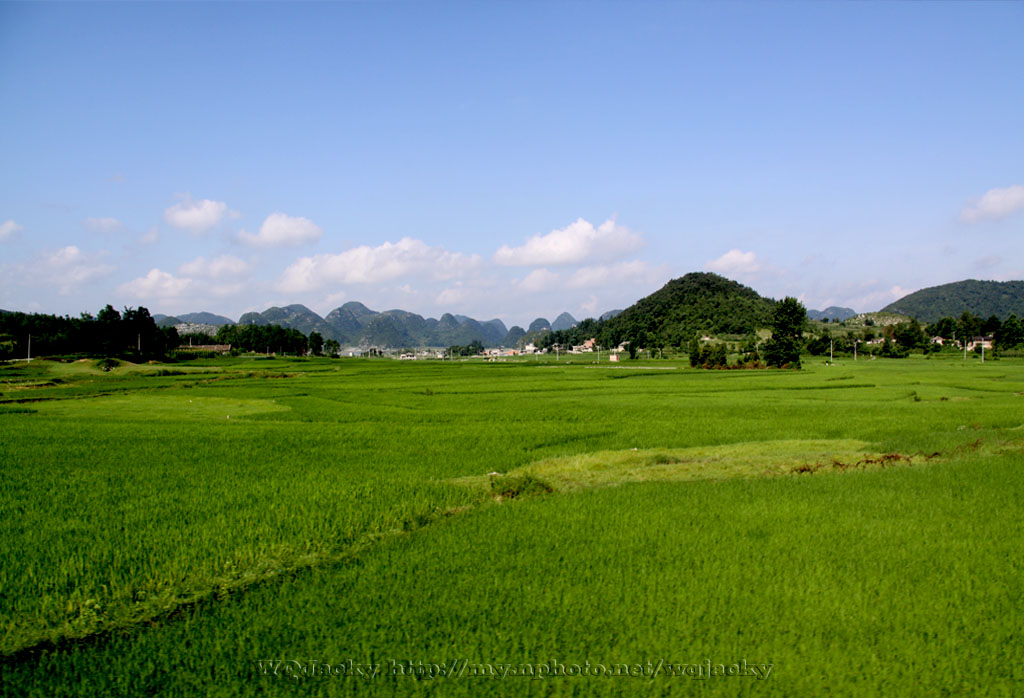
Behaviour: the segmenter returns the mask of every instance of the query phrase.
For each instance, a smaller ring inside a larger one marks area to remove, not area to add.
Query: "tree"
[[[977,336],[981,333],[982,323],[981,319],[968,311],[964,311],[959,318],[957,334],[962,344],[969,343],[972,337]]]
[[[324,343],[323,348],[325,353],[332,358],[337,358],[340,352],[341,347],[338,341],[334,339],[327,339]]]
[[[997,315],[991,315],[982,325],[981,330],[983,335],[993,335],[1000,330],[1002,323]]]
[[[771,320],[772,337],[765,345],[764,354],[766,362],[769,367],[783,367],[800,368],[800,350],[803,332],[807,320],[806,309],[796,298],[786,297],[775,306]]]
[[[308,337],[308,341],[310,353],[314,356],[319,356],[322,354],[324,346],[324,340],[320,332],[312,331]]]
[[[695,334],[691,339],[688,344],[689,362],[692,367],[699,367],[701,364],[701,346],[700,335]]]
[[[941,337],[945,340],[953,339],[957,329],[957,322],[952,318],[948,317],[944,317],[927,328],[927,333],[932,337],[936,336]]]
[[[997,348],[1001,350],[1005,349],[1009,349],[1024,343],[1024,327],[1015,314],[1011,314],[995,334],[995,343]]]
[[[831,347],[832,337],[826,329],[821,335],[811,338],[806,345],[807,351],[813,356],[818,356],[829,353]]]
[[[123,337],[132,349],[142,354],[163,354],[167,347],[166,335],[157,326],[147,308],[140,306],[134,309],[126,307],[121,317],[121,324]]]
[[[121,314],[108,303],[98,314],[96,319],[97,341],[99,352],[108,355],[118,355],[125,347],[121,330]]]
[[[908,322],[897,324],[893,329],[893,338],[900,346],[909,351],[924,345],[925,341],[925,335],[917,320],[912,319]]]

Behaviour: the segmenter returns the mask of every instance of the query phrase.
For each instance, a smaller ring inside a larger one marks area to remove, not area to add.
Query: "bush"
[[[101,369],[106,372],[112,371],[113,370],[121,365],[121,362],[119,360],[112,358],[109,357],[102,359],[97,362],[97,367]]]
[[[547,483],[540,479],[528,474],[520,475],[495,476],[491,478],[491,491],[494,496],[510,499],[525,496],[545,494],[553,492],[553,488]]]

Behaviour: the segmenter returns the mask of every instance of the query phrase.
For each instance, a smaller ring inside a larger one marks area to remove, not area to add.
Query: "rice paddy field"
[[[0,696],[182,696],[401,695],[1016,696],[1024,686],[1024,360],[964,361],[947,357],[806,364],[802,371],[698,371],[672,361],[600,363],[505,363],[241,358],[162,365],[122,364],[108,373],[94,361],[38,361],[0,366]]]

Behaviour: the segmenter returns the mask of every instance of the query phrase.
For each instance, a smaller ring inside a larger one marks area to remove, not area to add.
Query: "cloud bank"
[[[597,227],[582,218],[566,227],[554,230],[546,235],[533,235],[522,246],[514,247],[503,245],[495,253],[493,259],[496,264],[503,266],[564,266],[581,264],[586,262],[612,260],[637,250],[643,243],[641,236],[616,223],[614,219],[609,219]]]
[[[364,245],[336,254],[321,254],[299,258],[284,271],[277,284],[278,290],[285,292],[308,292],[335,285],[372,284],[414,275],[440,280],[454,278],[480,265],[480,258],[476,255],[466,255],[430,246],[419,240],[406,237],[395,243],[387,242],[374,247]]]

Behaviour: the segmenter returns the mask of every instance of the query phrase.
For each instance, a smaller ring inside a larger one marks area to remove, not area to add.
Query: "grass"
[[[237,359],[168,366],[122,364],[108,373],[89,363],[38,362],[0,368],[0,649],[4,654],[0,692],[17,695],[334,693],[355,690],[354,681],[278,681],[252,668],[259,657],[342,659],[362,657],[534,662],[547,655],[603,661],[719,659],[775,662],[773,677],[761,683],[705,682],[696,690],[717,694],[816,695],[827,680],[833,694],[955,694],[982,680],[991,695],[1011,695],[1018,670],[996,661],[1020,661],[1020,606],[1014,590],[1024,551],[1013,530],[1021,514],[1024,363],[911,360],[808,365],[802,372],[695,372],[670,362],[639,363],[673,370],[620,370],[604,365],[497,364]],[[386,693],[646,693],[676,690],[664,682],[652,686],[560,680],[525,684],[407,681],[391,678],[370,686]]]

